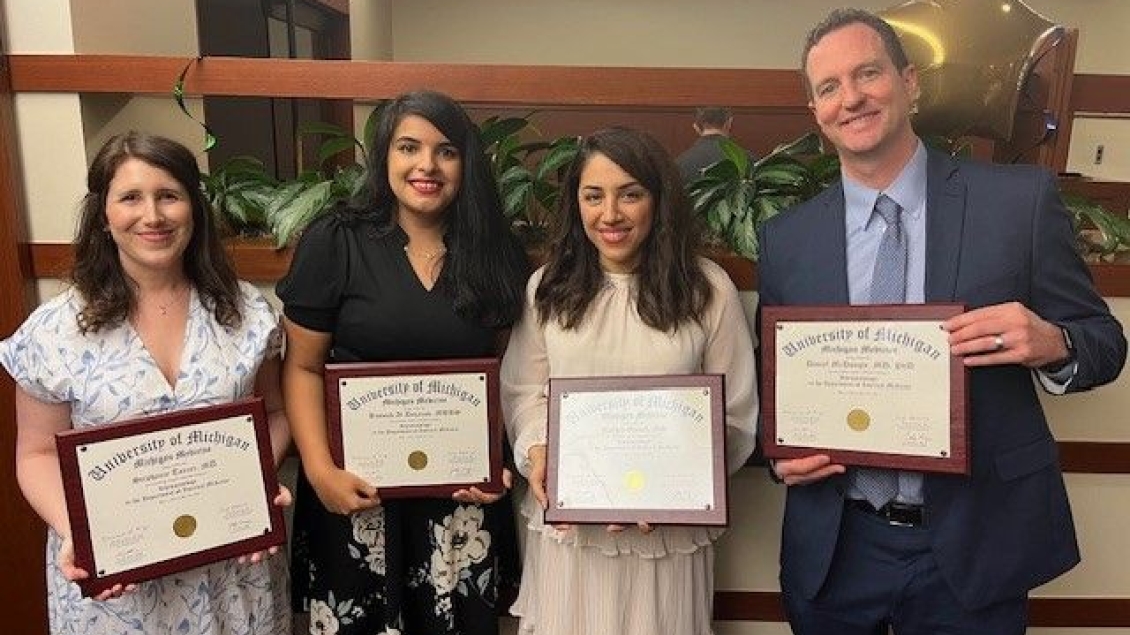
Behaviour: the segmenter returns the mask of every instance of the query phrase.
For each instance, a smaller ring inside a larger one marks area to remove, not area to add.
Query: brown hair
[[[108,230],[106,214],[106,199],[109,186],[119,167],[131,157],[166,171],[184,187],[192,205],[193,231],[183,257],[185,274],[218,323],[227,327],[237,326],[242,320],[238,281],[229,257],[218,236],[211,210],[202,192],[200,172],[194,155],[184,146],[168,138],[133,131],[111,137],[101,148],[90,165],[87,177],[88,192],[82,202],[75,240],[75,262],[70,278],[86,303],[77,319],[80,331],[85,334],[121,324],[136,306],[135,285],[121,265],[117,246]]]

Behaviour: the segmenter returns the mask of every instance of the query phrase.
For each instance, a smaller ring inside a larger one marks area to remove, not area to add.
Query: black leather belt
[[[891,502],[876,510],[866,500],[854,499],[847,499],[847,504],[853,508],[881,518],[891,525],[905,527],[920,527],[924,525],[925,516],[923,505],[913,505],[895,502]]]

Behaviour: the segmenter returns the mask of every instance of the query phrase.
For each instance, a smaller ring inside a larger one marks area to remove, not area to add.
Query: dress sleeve
[[[338,210],[327,214],[313,222],[304,232],[295,250],[289,270],[276,286],[276,293],[283,303],[283,311],[287,318],[302,327],[321,332],[332,332],[335,327],[342,293],[348,273],[349,229]]]
[[[38,307],[9,338],[0,342],[0,362],[18,385],[34,398],[45,403],[62,403],[71,400],[71,388],[70,375],[59,352],[73,340],[75,314],[70,309],[70,302],[63,296]],[[70,297],[70,292],[65,292],[66,297]]]
[[[755,447],[756,423],[759,403],[756,382],[754,351],[748,320],[736,288],[723,270],[710,261],[704,261],[703,266],[713,288],[713,293],[705,324],[707,336],[703,362],[703,372],[725,374],[727,465],[731,474],[740,469],[752,453]]]
[[[501,365],[500,378],[503,413],[509,439],[513,445],[514,457],[519,473],[529,476],[528,450],[533,446],[546,443],[546,425],[547,391],[549,368],[543,325],[539,323],[533,300],[543,270],[539,270],[528,280],[523,314],[518,324],[514,327]]]

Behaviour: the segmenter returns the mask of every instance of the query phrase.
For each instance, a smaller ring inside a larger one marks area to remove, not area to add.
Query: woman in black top
[[[302,462],[294,521],[294,597],[310,611],[310,633],[418,634],[497,634],[499,532],[512,520],[508,503],[474,489],[459,492],[451,499],[379,500],[374,484],[335,466],[328,449],[322,373],[326,362],[443,359],[497,355],[507,328],[519,317],[528,265],[524,252],[509,232],[477,129],[460,106],[445,95],[423,91],[401,95],[385,107],[370,151],[364,187],[352,202],[311,224],[296,249],[290,271],[276,289],[284,304],[287,345],[283,376],[286,407]]]

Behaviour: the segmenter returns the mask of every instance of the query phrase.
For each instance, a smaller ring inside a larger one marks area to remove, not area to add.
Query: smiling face
[[[653,217],[654,201],[652,194],[632,176],[602,153],[596,153],[589,157],[581,172],[577,194],[581,218],[586,235],[598,251],[601,266],[606,272],[625,273],[636,271],[641,258],[641,250],[651,230]]]
[[[397,201],[398,215],[409,215],[426,222],[438,221],[457,194],[462,179],[462,160],[459,150],[429,121],[417,115],[406,115],[398,123],[393,133],[388,150],[387,172],[390,188]]]
[[[912,155],[917,143],[909,118],[913,102],[918,93],[917,74],[911,64],[900,72],[888,54],[878,33],[865,24],[852,23],[826,34],[809,50],[805,73],[811,90],[810,107],[820,128],[837,149],[845,170],[852,176],[854,170],[899,167]]]
[[[119,259],[126,274],[135,279],[161,273],[180,273],[183,267],[183,257],[192,235],[194,226],[191,200],[183,185],[168,172],[136,158],[131,157],[122,162],[115,172],[106,191],[105,208],[107,227],[118,249]]]

